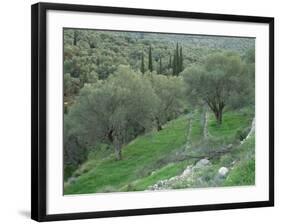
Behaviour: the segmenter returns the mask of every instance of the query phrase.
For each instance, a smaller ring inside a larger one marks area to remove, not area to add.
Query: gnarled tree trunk
[[[220,100],[215,100],[217,99],[211,100],[210,99],[206,100],[206,101],[209,107],[213,112],[216,118],[217,124],[220,125],[222,124],[223,110],[225,106],[224,102]]]
[[[117,146],[114,147],[115,151],[116,160],[121,160],[122,158],[121,147],[115,147]]]
[[[156,117],[156,119],[157,131],[163,130],[162,129],[161,123],[158,117]]]
[[[121,160],[122,158],[122,152],[121,148],[122,150],[122,145],[120,141],[119,141],[117,137],[115,137],[113,142],[114,148],[116,159],[117,160]]]
[[[217,122],[217,124],[220,125],[222,124],[222,109],[215,111],[214,112]]]

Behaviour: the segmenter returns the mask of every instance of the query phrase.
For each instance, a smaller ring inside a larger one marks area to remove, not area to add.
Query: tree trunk
[[[121,160],[122,158],[122,156],[121,149],[115,149],[116,160]]]
[[[121,160],[122,158],[121,148],[119,144],[118,144],[114,146],[115,152],[116,160]]]
[[[122,150],[122,145],[120,141],[116,138],[115,137],[113,143],[115,152],[116,160],[121,160],[122,158],[122,152],[121,148]]]
[[[162,127],[158,117],[156,117],[157,131],[163,130],[162,129]]]
[[[219,125],[223,124],[222,123],[222,109],[219,110],[214,112],[218,126]]]
[[[220,125],[222,124],[223,108],[224,110],[225,105],[223,101],[218,102],[209,100],[206,101],[206,102],[211,110],[212,110],[216,118],[217,124]]]

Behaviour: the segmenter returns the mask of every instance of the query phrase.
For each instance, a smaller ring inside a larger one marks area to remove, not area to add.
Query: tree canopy
[[[194,65],[184,70],[182,74],[187,85],[187,96],[190,103],[207,104],[214,114],[218,124],[222,124],[222,119],[223,111],[226,106],[232,106],[237,99],[242,102],[245,98],[249,100],[249,95],[245,95],[242,93],[246,93],[247,86],[252,85],[250,76],[244,71],[244,63],[241,58],[237,53],[229,52],[224,52],[222,53],[218,53],[207,56],[203,64],[204,65]]]

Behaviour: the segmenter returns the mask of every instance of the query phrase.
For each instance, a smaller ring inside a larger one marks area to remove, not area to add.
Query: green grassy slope
[[[120,161],[116,161],[113,152],[99,153],[102,155],[94,155],[75,172],[75,180],[71,183],[65,183],[64,194],[77,194],[101,192],[127,191],[144,190],[158,181],[172,177],[182,173],[186,166],[194,163],[195,159],[178,160],[176,155],[185,147],[187,139],[189,124],[187,116],[183,116],[166,124],[162,130],[158,132],[152,132],[137,138],[123,148],[123,159]],[[223,142],[226,138],[228,143],[234,141],[237,131],[248,127],[251,123],[252,115],[247,111],[237,112],[229,111],[224,114],[222,127],[218,127],[215,122],[213,115],[209,114],[208,129],[211,137],[216,139],[216,141]],[[247,164],[243,162],[240,168],[240,160],[249,152],[254,156],[254,151],[249,151],[250,147],[254,150],[254,145],[245,144],[244,148],[242,147],[234,152],[224,155],[219,159],[212,161],[214,165],[213,170],[208,175],[217,172],[217,168],[221,166],[226,166],[235,160],[237,161],[234,169],[230,173],[229,177],[224,185],[228,186],[232,184],[243,185],[243,180],[238,183],[237,177],[245,167],[251,166],[248,168],[252,170],[253,164]],[[200,127],[200,114],[196,113],[193,118],[190,136],[190,142],[196,142],[196,147],[191,146],[190,150],[196,151],[202,135],[202,127]],[[254,177],[254,171],[245,178],[245,182],[253,183]],[[187,185],[197,187],[196,183],[192,185]],[[251,156],[250,160],[254,159]]]
[[[237,148],[237,150],[228,155],[225,155],[226,158],[230,156],[233,160],[237,161],[234,165],[232,170],[226,179],[224,183],[224,186],[229,186],[250,185],[254,183],[255,183],[255,151],[254,153],[255,145],[255,137],[251,137],[246,140],[244,144]],[[221,159],[221,160],[225,159],[225,158]]]
[[[155,171],[150,175],[137,180],[133,182],[121,189],[121,190],[130,191],[135,191],[144,190],[148,188],[150,186],[156,183],[157,181],[171,178],[172,177],[180,174],[192,161],[182,161],[180,162],[174,163],[170,163],[167,165]]]
[[[208,125],[208,129],[211,136],[215,137],[226,138],[230,138],[230,140],[234,138],[238,130],[243,130],[251,125],[253,115],[251,111],[249,109],[245,109],[238,112],[236,111],[228,111],[223,114],[223,121],[220,127],[218,127],[213,113],[210,114]]]
[[[79,176],[74,183],[65,187],[65,194],[88,193],[110,191],[119,191],[119,189],[142,177],[150,175],[151,172],[162,167],[162,165],[160,161],[186,142],[187,120],[185,116],[182,117],[168,123],[162,131],[148,134],[144,136],[139,137],[123,148],[123,159],[120,161],[116,161],[113,154],[98,162],[96,161],[88,161],[86,165],[86,172]]]

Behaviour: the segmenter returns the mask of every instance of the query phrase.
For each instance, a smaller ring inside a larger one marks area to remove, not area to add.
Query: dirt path
[[[203,127],[203,138],[206,139],[207,139],[209,135],[208,130],[208,113],[206,108],[203,112],[204,114],[203,113],[204,118]]]
[[[186,143],[185,147],[187,150],[190,146],[190,139],[192,127],[193,115],[194,114],[189,114],[187,115],[188,125],[186,137]]]

